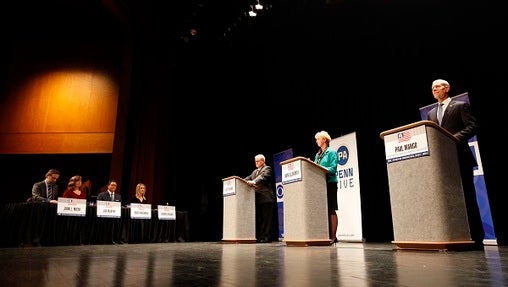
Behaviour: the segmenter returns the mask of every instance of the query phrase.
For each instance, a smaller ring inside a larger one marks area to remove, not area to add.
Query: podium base
[[[330,246],[331,244],[330,240],[326,239],[328,240],[284,240],[284,243],[288,246],[306,247],[309,246]]]
[[[475,241],[458,241],[436,242],[429,242],[407,241],[393,241],[391,242],[397,246],[396,250],[411,250],[434,251],[438,251],[459,250],[469,250],[473,245]]]
[[[256,243],[256,239],[223,239],[222,242],[225,243],[237,244],[244,243]]]

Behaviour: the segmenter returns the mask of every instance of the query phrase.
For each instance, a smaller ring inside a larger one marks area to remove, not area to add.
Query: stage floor
[[[390,243],[339,243],[334,246],[320,246],[300,247],[286,246],[283,242],[239,244],[216,242],[176,242],[135,244],[0,248],[0,286],[12,287],[19,286],[155,286],[353,286],[508,286],[508,246],[486,246],[484,251],[420,251],[398,250]]]

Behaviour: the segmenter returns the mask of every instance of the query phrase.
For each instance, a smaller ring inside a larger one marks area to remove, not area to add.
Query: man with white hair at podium
[[[462,183],[471,238],[475,242],[472,249],[479,250],[483,250],[484,231],[474,185],[474,172],[473,168],[478,165],[472,153],[468,143],[469,139],[476,135],[478,129],[478,125],[476,119],[472,114],[470,104],[467,102],[455,100],[449,97],[450,85],[446,80],[441,79],[433,80],[432,87],[432,93],[434,97],[438,102],[437,106],[429,111],[427,115],[427,119],[436,123],[455,136],[458,141],[457,146],[457,152]]]
[[[256,169],[252,173],[252,174],[244,178],[250,186],[254,187],[256,203],[256,232],[257,242],[262,243],[269,243],[272,239],[273,216],[276,202],[274,184],[274,180],[272,168],[266,164],[266,160],[264,154],[259,154],[254,157]]]

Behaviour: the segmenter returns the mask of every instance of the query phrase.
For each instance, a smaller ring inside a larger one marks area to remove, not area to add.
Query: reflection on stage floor
[[[490,286],[505,286],[508,282],[508,246],[486,246],[484,251],[416,251],[398,250],[391,243],[339,243],[333,246],[292,247],[281,242],[240,244],[216,242],[176,242],[135,244],[0,248],[0,286],[213,286]]]

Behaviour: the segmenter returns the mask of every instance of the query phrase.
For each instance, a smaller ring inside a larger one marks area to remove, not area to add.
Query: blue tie
[[[443,103],[438,103],[437,112],[437,118],[439,125],[441,125],[443,114]]]

